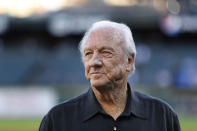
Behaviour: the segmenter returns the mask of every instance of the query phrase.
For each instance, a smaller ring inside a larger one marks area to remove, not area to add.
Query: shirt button
[[[117,131],[117,127],[115,125],[113,128],[114,131]]]

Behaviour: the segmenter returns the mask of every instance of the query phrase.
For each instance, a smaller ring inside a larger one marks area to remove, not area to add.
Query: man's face
[[[84,51],[83,60],[85,67],[85,73],[86,77],[90,82],[92,87],[102,87],[110,85],[123,80],[123,79],[127,79],[128,75],[128,70],[125,68],[127,68],[129,63],[122,47],[123,37],[121,33],[112,29],[107,30],[106,28],[104,29],[99,29],[95,31],[90,34],[84,47]]]

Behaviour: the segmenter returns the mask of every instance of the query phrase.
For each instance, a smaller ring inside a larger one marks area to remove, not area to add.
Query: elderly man
[[[44,118],[40,126],[40,131],[112,131],[180,131],[179,121],[175,112],[170,106],[161,100],[140,93],[133,90],[127,82],[129,74],[133,73],[135,68],[134,64],[136,53],[136,49],[130,29],[126,25],[108,21],[101,21],[93,24],[93,26],[87,31],[80,44],[80,49],[85,69],[86,78],[90,81],[91,87],[88,92],[73,99],[67,101],[52,108]]]

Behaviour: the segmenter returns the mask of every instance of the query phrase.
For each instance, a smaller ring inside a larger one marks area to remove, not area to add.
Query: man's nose
[[[94,53],[91,59],[89,64],[90,66],[94,66],[97,67],[102,66],[102,62],[101,58],[98,53]]]

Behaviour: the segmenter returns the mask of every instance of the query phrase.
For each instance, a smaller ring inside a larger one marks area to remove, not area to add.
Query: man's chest
[[[166,131],[166,128],[164,127],[164,123],[161,122],[163,121],[152,122],[148,120],[141,119],[127,118],[121,118],[116,121],[110,118],[91,118],[91,119],[84,121],[79,120],[81,119],[72,120],[63,122],[63,121],[56,123],[54,123],[54,129],[58,129],[53,131]]]

